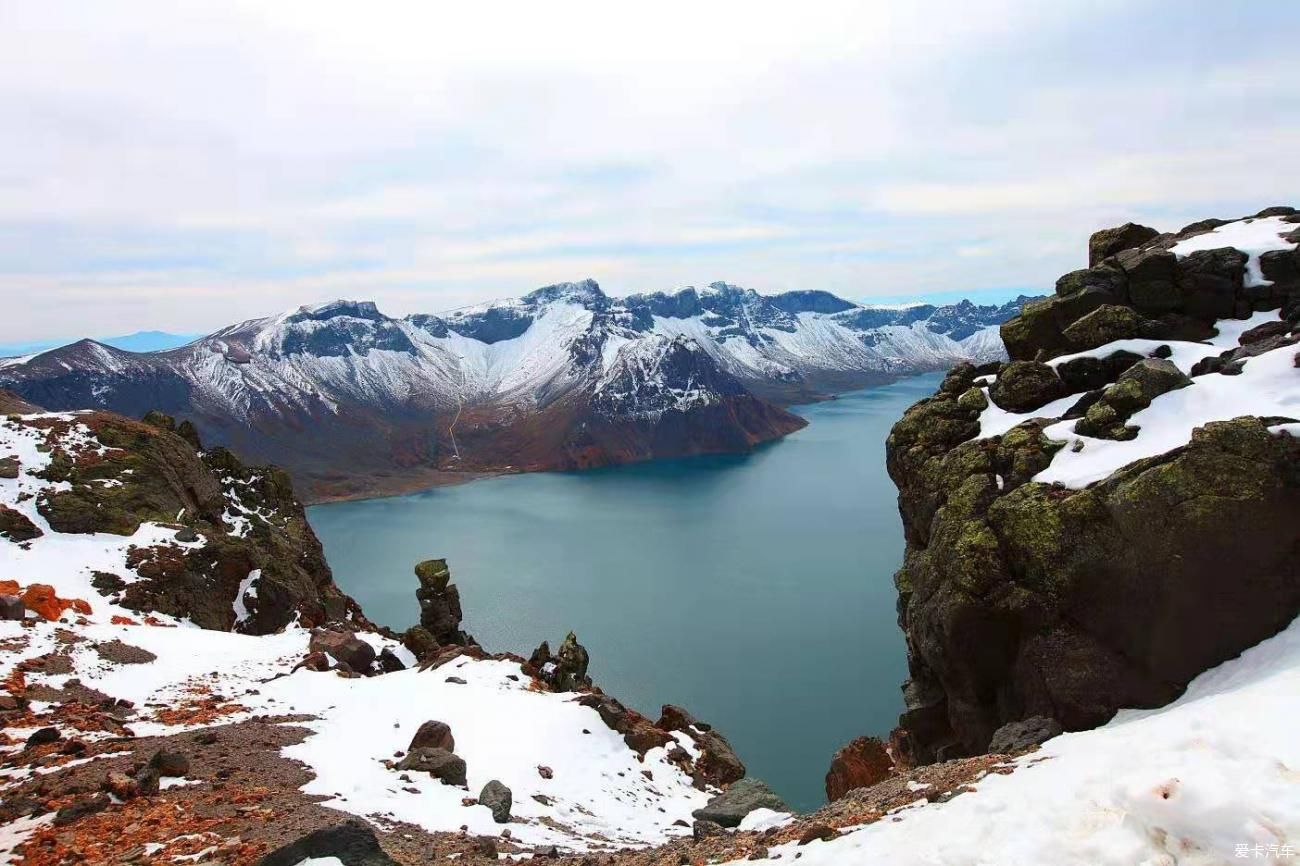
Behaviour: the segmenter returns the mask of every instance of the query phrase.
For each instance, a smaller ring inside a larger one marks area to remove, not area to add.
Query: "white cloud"
[[[522,292],[547,282],[591,276],[617,292],[726,279],[768,290],[815,286],[858,296],[1006,285],[1045,285],[1077,261],[1088,231],[1130,217],[1166,225],[1280,202],[1300,189],[1295,13],[1205,4],[1173,21],[1159,9],[1126,4],[820,2],[802,7],[773,2],[659,3],[358,4],[315,2],[0,4],[0,294],[25,299],[23,319],[0,323],[0,340],[161,327],[191,331],[334,295],[373,297],[392,311],[429,310]]]

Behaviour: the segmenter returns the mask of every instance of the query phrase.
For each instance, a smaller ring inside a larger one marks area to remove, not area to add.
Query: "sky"
[[[1167,230],[1209,216],[1230,217],[1300,200],[1300,8],[1295,0],[1049,3],[1002,0],[955,2],[676,2],[337,3],[326,0],[106,3],[0,1],[0,342],[158,329],[191,333],[338,297],[373,299],[390,315],[443,310],[591,276],[613,295],[724,280],[767,292],[819,287],[856,300],[1043,290],[1085,260],[1088,233],[1133,219]]]

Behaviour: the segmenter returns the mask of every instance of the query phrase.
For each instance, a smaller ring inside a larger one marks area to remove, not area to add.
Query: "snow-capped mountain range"
[[[495,302],[442,314],[389,318],[368,301],[338,301],[232,325],[180,348],[137,354],[86,340],[36,355],[0,361],[0,385],[48,409],[103,408],[137,416],[153,408],[193,420],[206,437],[250,456],[287,465],[314,499],[415,486],[439,480],[434,473],[571,468],[663,456],[742,450],[802,427],[804,421],[775,405],[811,400],[901,375],[1005,356],[997,326],[1020,310],[1027,297],[1002,305],[865,307],[817,290],[767,296],[724,283],[613,299],[588,280],[548,286],[516,300]]]

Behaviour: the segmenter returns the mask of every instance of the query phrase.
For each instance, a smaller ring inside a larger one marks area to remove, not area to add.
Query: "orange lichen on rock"
[[[20,587],[17,581],[13,580],[0,580],[0,595],[18,595],[20,591]]]
[[[140,624],[129,617],[114,614],[111,618],[111,624],[116,625],[123,625],[136,626]]]
[[[35,612],[48,621],[57,621],[68,608],[84,616],[92,613],[91,605],[81,599],[63,599],[58,596],[53,587],[45,584],[31,584],[21,595],[21,601],[28,609]]]
[[[167,725],[201,725],[210,724],[224,717],[247,710],[243,705],[231,703],[226,703],[217,698],[208,697],[196,700],[190,700],[176,706],[161,708],[154,713],[154,721]]]
[[[190,798],[190,802],[177,802],[168,797],[148,797],[111,805],[102,811],[88,815],[67,826],[47,826],[39,828],[19,849],[24,866],[50,866],[72,862],[94,866],[127,862],[175,862],[198,859],[237,864],[254,863],[264,851],[265,845],[245,842],[222,831],[228,819],[201,816],[200,811],[206,807],[201,798]]]

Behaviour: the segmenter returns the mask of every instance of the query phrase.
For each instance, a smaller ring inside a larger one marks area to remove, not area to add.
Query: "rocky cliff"
[[[0,451],[7,485],[1,506],[8,540],[0,560],[20,585],[52,583],[55,571],[77,576],[86,584],[85,601],[94,606],[101,598],[130,611],[185,620],[204,628],[266,634],[295,622],[308,627],[330,620],[361,617],[358,607],[334,583],[323,552],[286,475],[275,467],[247,467],[224,448],[204,449],[192,425],[152,412],[139,422],[108,412],[34,414],[10,414],[0,425]]]
[[[1300,357],[1300,216],[1292,208],[1271,208],[1249,219],[1203,221],[1166,235],[1134,224],[1095,233],[1089,244],[1089,267],[1061,277],[1054,296],[1031,304],[1001,328],[1012,361],[952,369],[935,395],[913,406],[895,426],[887,443],[888,470],[897,485],[907,544],[904,564],[897,574],[899,620],[907,639],[910,675],[893,750],[898,760],[923,763],[985,752],[999,727],[1032,717],[1074,731],[1103,724],[1121,707],[1160,707],[1178,696],[1195,676],[1280,631],[1300,612]]]

